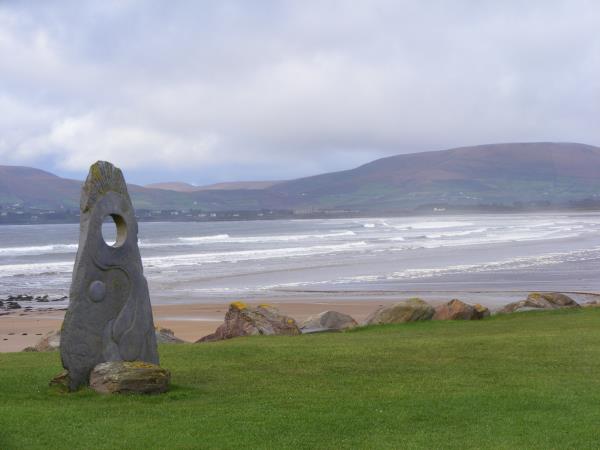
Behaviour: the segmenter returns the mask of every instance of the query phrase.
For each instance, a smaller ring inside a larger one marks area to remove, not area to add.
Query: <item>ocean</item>
[[[499,299],[534,290],[573,292],[600,292],[600,213],[531,213],[524,214],[439,216],[388,218],[289,220],[195,223],[139,223],[139,244],[153,303],[190,303],[222,300],[283,298],[301,296],[360,298],[429,293],[434,296],[453,298],[457,295],[476,297],[478,293],[495,293]],[[77,249],[78,225],[62,225],[0,226],[0,298],[13,294],[49,295],[56,296],[68,295],[72,269]]]

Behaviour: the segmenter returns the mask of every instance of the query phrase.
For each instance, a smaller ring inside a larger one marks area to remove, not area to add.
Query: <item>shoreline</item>
[[[292,317],[300,324],[308,317],[328,310],[334,310],[348,314],[360,323],[372,312],[381,306],[387,306],[411,297],[419,297],[434,306],[456,298],[471,304],[479,303],[495,311],[509,303],[526,298],[531,291],[446,291],[360,292],[340,292],[335,295],[314,292],[310,295],[255,299],[254,298],[242,299],[246,304],[253,305],[267,303],[280,309],[283,313]],[[193,303],[156,304],[152,306],[155,326],[171,329],[177,337],[188,342],[193,342],[213,332],[222,323],[230,303],[239,299],[232,298],[226,299],[199,299]],[[48,332],[60,329],[65,313],[65,305],[54,308],[2,310],[0,317],[0,353],[21,351],[26,347],[34,345]],[[580,303],[599,299],[600,293],[564,292]]]

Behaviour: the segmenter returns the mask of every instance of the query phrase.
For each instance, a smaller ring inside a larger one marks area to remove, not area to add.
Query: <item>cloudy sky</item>
[[[230,180],[283,179],[354,167],[381,156],[492,142],[525,141],[577,141],[600,146],[600,1],[395,0],[201,1],[0,1],[0,164],[31,165],[72,177],[82,178],[93,161],[106,158],[124,169],[129,180],[138,183],[179,180],[200,184]]]

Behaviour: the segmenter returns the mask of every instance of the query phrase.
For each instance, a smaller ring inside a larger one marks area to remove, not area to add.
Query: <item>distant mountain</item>
[[[0,205],[18,204],[19,203],[36,208],[54,209],[62,207],[72,208],[79,204],[79,196],[81,189],[81,181],[61,178],[53,174],[35,168],[16,166],[0,166]]]
[[[184,182],[162,182],[158,183],[154,183],[145,185],[146,188],[167,190],[179,192],[192,192],[198,189],[198,187]]]
[[[0,166],[0,206],[14,205],[18,204],[28,208],[52,210],[57,209],[74,209],[79,208],[82,181],[62,178],[48,172],[34,168],[15,166]],[[189,207],[192,202],[190,198],[184,197],[172,192],[155,189],[149,189],[135,185],[128,185],[129,190],[134,199],[137,208],[168,208],[173,209]]]
[[[129,185],[129,189],[137,209],[199,209],[210,211],[278,209],[315,210],[350,210],[371,213],[394,211],[407,211],[436,207],[518,206],[553,205],[558,207],[584,201],[600,203],[600,148],[588,145],[569,143],[512,143],[464,147],[448,150],[407,154],[380,159],[351,170],[330,173],[283,182],[254,182],[224,183],[201,187],[176,182],[146,186]],[[49,209],[78,207],[81,182],[62,178],[41,170],[26,167],[0,166],[0,206],[19,204],[25,207]]]
[[[187,183],[179,182],[171,182],[155,183],[147,185],[144,187],[156,189],[170,190],[180,192],[193,192],[207,190],[259,190],[268,188],[282,182],[283,181],[241,181],[239,182],[224,182],[201,186],[195,186]]]
[[[269,189],[275,195],[286,198],[289,203],[308,207],[314,205],[326,208],[347,208],[365,210],[390,209],[411,209],[426,205],[470,205],[491,204],[512,205],[516,203],[547,202],[558,205],[574,201],[600,198],[600,148],[588,145],[569,143],[512,143],[464,147],[448,150],[407,154],[383,158],[351,170],[324,174],[281,183]]]

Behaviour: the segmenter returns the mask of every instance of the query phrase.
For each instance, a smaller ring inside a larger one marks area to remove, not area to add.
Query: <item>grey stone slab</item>
[[[90,371],[99,363],[111,361],[144,361],[158,365],[159,361],[147,280],[144,276],[141,258],[138,246],[138,227],[132,203],[121,171],[108,162],[99,161],[92,166],[82,190],[81,204],[80,239],[73,273],[69,307],[63,324],[61,342],[61,356],[63,367],[69,371],[70,389],[76,389],[83,384],[88,384]],[[107,245],[102,234],[102,223],[106,217],[111,217],[117,226],[117,238],[114,245]]]

